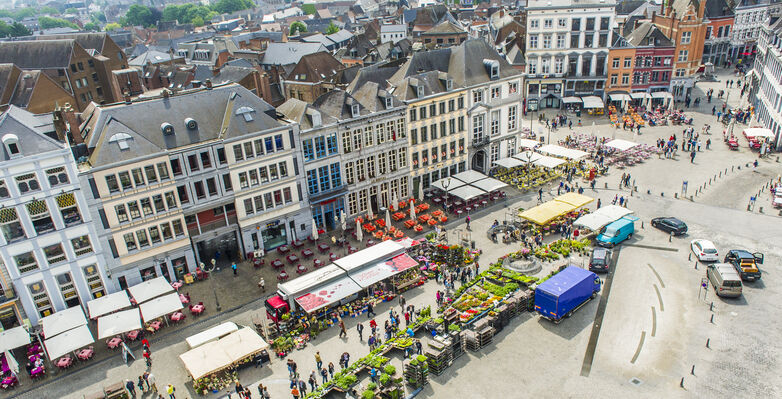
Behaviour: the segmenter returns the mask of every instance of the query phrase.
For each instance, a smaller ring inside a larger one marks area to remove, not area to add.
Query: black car
[[[595,272],[609,272],[609,265],[611,258],[611,251],[605,248],[601,247],[597,247],[592,250],[589,265],[589,270]]]
[[[658,218],[654,218],[651,222],[652,226],[666,232],[671,233],[676,236],[681,235],[687,233],[687,225],[682,221],[676,218],[672,217],[660,217]]]

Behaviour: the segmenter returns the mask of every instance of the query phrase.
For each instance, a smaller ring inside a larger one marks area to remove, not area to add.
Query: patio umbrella
[[[346,230],[346,218],[344,210],[340,212],[340,218],[341,226],[343,231]]]
[[[392,197],[392,201],[390,209],[394,210],[397,208],[398,200],[396,194],[394,193]]]
[[[386,226],[391,226],[391,222],[390,213],[389,209],[386,209],[385,220]]]
[[[357,227],[356,236],[356,238],[359,242],[363,241],[363,233],[361,225],[359,221],[357,219],[356,223]]]
[[[19,365],[18,363],[9,351],[5,351],[4,353],[8,368],[16,375],[18,375],[19,371]]]
[[[369,204],[367,211],[367,218],[371,220],[372,219],[374,219],[374,216],[371,204]]]
[[[415,205],[413,201],[411,199],[410,206],[410,216],[411,220],[415,220],[416,218],[415,209]]]
[[[422,202],[424,201],[423,183],[422,179],[419,179],[418,196],[418,200]]]
[[[316,223],[314,217],[312,220],[312,237],[314,240],[318,240],[319,236],[318,235],[318,227]]]

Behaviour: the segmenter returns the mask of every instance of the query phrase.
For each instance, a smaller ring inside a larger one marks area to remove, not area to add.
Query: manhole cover
[[[643,381],[635,377],[629,380],[630,383],[636,386],[640,386],[643,382]]]

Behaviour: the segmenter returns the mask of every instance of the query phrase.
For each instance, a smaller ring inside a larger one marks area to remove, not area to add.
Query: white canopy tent
[[[209,342],[217,340],[238,330],[238,328],[236,324],[232,322],[225,322],[218,325],[186,338],[186,342],[191,349],[202,345]]]
[[[649,94],[645,92],[635,92],[630,94],[630,96],[634,99],[647,100],[652,98],[653,97]]]
[[[610,100],[614,101],[625,102],[630,101],[631,97],[627,94],[623,93],[614,93],[608,95]]]
[[[589,155],[588,153],[580,150],[568,148],[566,148],[566,153],[565,157],[570,159],[575,160],[585,157]]]
[[[578,218],[574,223],[574,225],[584,227],[594,231],[599,231],[603,227],[629,214],[634,212],[626,208],[615,205],[607,205],[596,210],[595,212],[584,215]]]
[[[564,97],[561,101],[565,104],[577,103],[581,103],[582,101],[582,99],[578,97],[575,97],[572,96],[568,97]]]
[[[44,337],[48,338],[52,338],[57,335],[67,331],[87,324],[87,320],[81,307],[79,306],[75,306],[55,313],[40,320],[43,331]]]
[[[433,182],[430,186],[441,190],[446,191],[445,183],[447,186],[447,190],[451,190],[455,188],[463,186],[467,184],[462,181],[455,178],[451,178],[447,184],[446,182],[448,178],[444,178]]]
[[[75,351],[88,345],[94,342],[94,339],[87,325],[83,325],[57,335],[44,341],[44,345],[50,360],[54,361],[58,358],[68,353]]]
[[[547,168],[552,169],[562,164],[566,163],[566,161],[562,159],[553,157],[543,156],[532,163],[536,165]]]
[[[535,140],[522,138],[517,140],[517,144],[521,147],[524,148],[533,149],[540,144],[539,142]]]
[[[471,184],[473,186],[482,190],[486,192],[491,192],[502,188],[507,186],[507,184],[499,180],[492,178],[486,178],[488,179],[483,179],[475,182]]]
[[[31,340],[30,334],[25,329],[23,326],[19,326],[0,332],[0,353],[13,350],[19,347],[30,344]]]
[[[578,150],[568,148],[557,145],[548,144],[538,149],[539,152],[555,156],[560,157],[571,159],[578,159],[588,155],[586,152]]]
[[[541,158],[542,156],[541,154],[531,151],[525,151],[525,152],[514,155],[513,158],[517,159],[525,163],[532,163],[536,160]]]
[[[367,288],[378,282],[403,272],[411,268],[418,266],[418,262],[411,257],[406,252],[386,261],[379,262],[350,273],[349,277],[362,288]]]
[[[144,322],[149,322],[155,319],[174,312],[183,308],[182,303],[177,293],[171,293],[166,295],[141,304],[139,306]]]
[[[144,302],[157,297],[174,290],[165,278],[161,276],[141,283],[137,285],[128,288],[129,293],[138,305]]]
[[[743,130],[744,135],[749,138],[760,137],[772,138],[776,137],[772,130],[764,128],[748,128]]]
[[[665,98],[672,99],[673,97],[674,96],[670,93],[666,91],[657,91],[659,92],[655,92],[651,93],[651,98]]]
[[[103,339],[127,332],[141,329],[141,323],[138,308],[126,310],[114,313],[98,318],[98,339]]]
[[[478,172],[474,170],[466,170],[466,171],[458,173],[452,176],[452,177],[460,180],[468,184],[478,180],[483,179],[487,177],[485,174]]]
[[[475,187],[467,185],[467,186],[460,187],[454,190],[450,190],[450,194],[458,197],[466,201],[472,199],[481,195],[485,193],[484,191]]]
[[[604,104],[603,99],[597,96],[588,96],[586,97],[582,97],[584,108],[604,108]]]
[[[334,264],[345,271],[348,272],[366,265],[391,258],[405,252],[403,246],[392,240],[387,240],[344,257],[335,260]]]
[[[506,168],[512,168],[524,165],[525,163],[515,158],[511,157],[507,158],[503,158],[496,161],[495,160],[495,165]]]
[[[216,341],[209,342],[188,351],[179,356],[185,367],[193,379],[198,379],[226,368],[244,359],[254,355],[269,347],[267,343],[254,331],[248,327],[244,327]]]
[[[99,317],[131,306],[127,292],[123,290],[89,301],[87,304],[90,319],[95,319]]]
[[[633,142],[621,139],[615,139],[605,143],[605,146],[615,148],[621,151],[626,151],[638,145],[638,143]]]

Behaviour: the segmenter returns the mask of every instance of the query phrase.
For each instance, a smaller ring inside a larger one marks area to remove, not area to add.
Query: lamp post
[[[448,197],[449,195],[448,188],[450,185],[451,181],[451,177],[450,176],[445,179],[444,179],[443,183],[442,183],[445,189],[446,194],[445,201],[445,207],[446,213],[448,210]]]
[[[210,284],[212,288],[215,300],[216,305],[216,309],[218,312],[221,311],[221,305],[220,305],[218,296],[217,296],[215,284],[214,282],[215,276],[212,276],[212,278],[210,278]],[[207,272],[211,273],[212,272],[216,269],[216,260],[213,258],[210,263],[211,263],[211,268],[207,270],[203,262],[200,263],[200,267]]]

